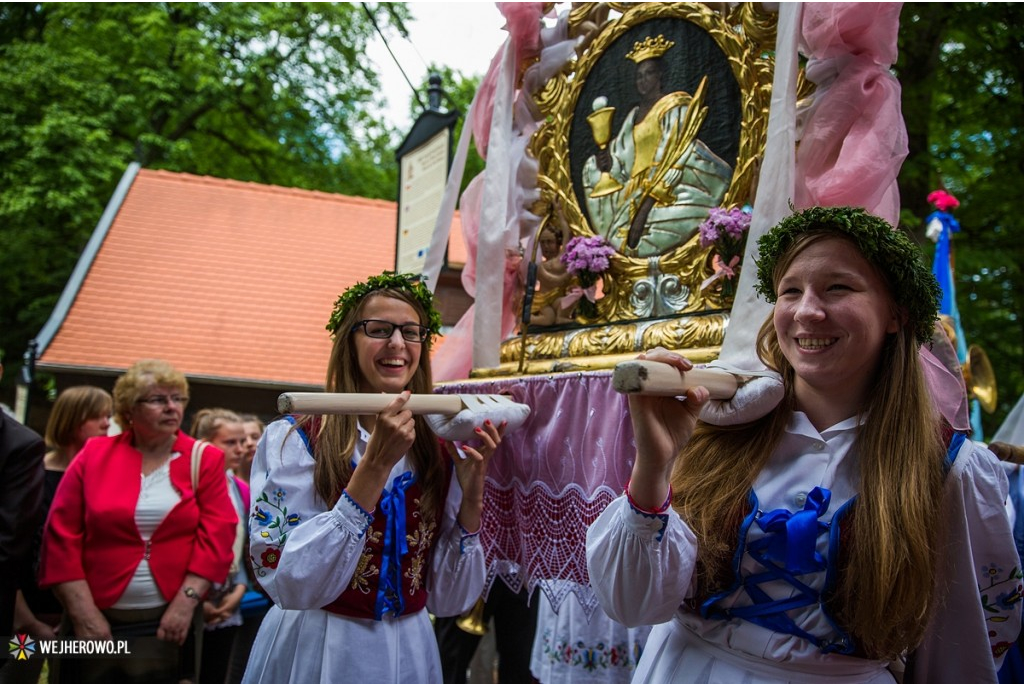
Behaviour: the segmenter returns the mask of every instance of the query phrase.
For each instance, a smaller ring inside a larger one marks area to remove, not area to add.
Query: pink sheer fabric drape
[[[444,336],[443,345],[432,358],[432,373],[435,383],[468,378],[472,363],[474,302],[453,329]],[[461,281],[466,292],[472,297],[476,297],[476,260],[472,257],[476,252],[479,227],[480,208],[484,178],[482,174],[470,182],[463,194],[460,206],[463,233],[469,257],[461,275]],[[508,333],[514,330],[519,314],[516,307],[523,285],[520,273],[521,256],[516,253],[506,256],[503,284],[501,331]]]
[[[897,226],[899,219],[900,200],[896,177],[908,152],[908,140],[900,104],[901,86],[889,70],[897,57],[897,36],[902,3],[805,3],[802,28],[807,77],[818,86],[809,106],[798,111],[798,126],[803,125],[796,157],[795,206],[800,209],[815,205],[832,206],[842,205],[861,206]],[[966,393],[960,372],[944,358],[949,346],[941,330],[932,349],[921,347],[920,356],[923,371],[937,409],[956,430],[970,430]]]
[[[794,203],[798,209],[814,206],[858,205],[894,224],[898,222],[899,198],[896,177],[908,151],[907,135],[900,104],[901,86],[889,70],[896,59],[896,40],[902,3],[806,3],[803,9],[803,51],[809,58],[806,68],[807,76],[817,87],[810,106],[797,113],[803,128],[796,157],[797,173]]]
[[[515,64],[522,65],[529,59],[537,56],[540,51],[540,25],[543,14],[543,3],[535,2],[514,3],[510,2],[499,2],[495,4],[506,20],[505,28],[508,32],[514,54]],[[502,50],[499,50],[494,56],[477,92],[473,119],[471,123],[479,154],[486,159],[486,152],[488,145],[495,93],[500,69]],[[517,83],[521,74],[517,73]]]
[[[467,262],[462,273],[462,282],[467,293],[486,306],[501,301],[500,337],[505,338],[512,334],[521,316],[519,308],[524,285],[524,267],[521,254],[532,254],[532,242],[541,219],[528,210],[539,198],[537,187],[537,161],[526,153],[526,147],[541,118],[532,96],[574,53],[575,40],[567,38],[565,14],[553,28],[542,28],[543,7],[541,3],[497,3],[504,16],[517,68],[514,82],[523,84],[513,99],[512,112],[494,112],[494,103],[504,48],[495,55],[475,97],[470,125],[480,154],[486,159],[493,117],[504,117],[512,130],[508,159],[490,160],[489,164],[508,164],[514,179],[505,210],[503,223],[481,226],[481,207],[486,200],[482,197],[485,176],[481,174],[467,186],[460,201],[460,215],[467,248]],[[432,359],[434,381],[441,382],[467,378],[473,365],[474,327],[477,307],[474,303],[449,333]],[[477,271],[477,247],[481,230],[503,232],[505,248],[504,266],[500,290],[478,292]]]
[[[919,353],[923,374],[930,390],[933,401],[945,420],[956,430],[966,432],[971,431],[971,426],[968,396],[963,374],[956,350],[940,323],[936,323],[931,345],[921,346]]]

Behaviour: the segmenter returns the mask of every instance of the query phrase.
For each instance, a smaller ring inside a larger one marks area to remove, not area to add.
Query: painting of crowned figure
[[[606,368],[629,355],[659,346],[687,350],[692,359],[714,360],[728,324],[740,257],[727,258],[705,229],[724,213],[748,216],[743,206],[753,204],[766,138],[771,96],[776,17],[756,2],[717,7],[702,3],[644,3],[578,3],[568,14],[567,36],[575,41],[573,57],[534,93],[538,125],[525,151],[537,162],[538,196],[528,210],[540,219],[530,246],[536,282],[527,325],[501,345],[501,363],[522,372],[545,372],[555,369]],[[543,73],[544,60],[526,69]],[[603,263],[593,258],[601,250]]]
[[[587,212],[592,230],[606,239],[622,255],[635,258],[659,257],[691,240],[711,209],[721,206],[732,180],[739,139],[739,90],[724,54],[706,33],[686,21],[649,21],[635,27],[609,47],[580,93],[572,138],[590,154],[574,154],[573,158],[585,160],[575,182],[580,205]]]

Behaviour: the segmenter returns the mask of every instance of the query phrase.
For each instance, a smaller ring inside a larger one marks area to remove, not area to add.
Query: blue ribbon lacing
[[[381,620],[386,612],[396,616],[402,615],[405,603],[402,591],[401,568],[401,560],[408,552],[408,543],[406,533],[406,508],[405,497],[406,491],[415,480],[412,472],[406,472],[394,479],[390,490],[384,490],[379,507],[385,518],[385,533],[380,578],[374,611],[376,620]]]
[[[734,567],[738,580],[733,586],[708,598],[700,607],[703,617],[728,617],[746,620],[772,631],[798,636],[816,645],[824,652],[851,653],[853,648],[850,638],[833,623],[826,610],[825,615],[841,637],[835,642],[826,641],[800,628],[786,612],[820,603],[820,593],[797,577],[826,571],[832,576],[828,558],[817,552],[817,541],[822,533],[829,531],[831,525],[818,519],[828,511],[832,493],[826,488],[816,487],[808,495],[803,509],[793,512],[782,508],[763,513],[758,511],[756,496],[751,492],[753,509],[744,521],[740,533],[741,543],[734,558]],[[796,590],[793,596],[775,600],[761,588],[761,584],[781,579]],[[724,610],[713,605],[736,591],[741,586],[753,604]],[[745,551],[764,568],[763,572],[741,577],[740,564]],[[765,534],[762,538],[745,544],[749,528],[755,522]],[[831,541],[837,546],[838,537]]]
[[[821,600],[821,594],[799,580],[796,575],[825,571],[824,594],[834,591],[837,581],[836,561],[838,557],[843,524],[857,497],[851,498],[834,513],[830,524],[818,520],[828,509],[832,493],[826,488],[817,487],[809,493],[803,509],[794,513],[782,508],[765,513],[760,512],[756,494],[751,490],[748,500],[751,510],[741,523],[737,548],[733,558],[733,568],[736,580],[729,588],[711,596],[700,605],[700,614],[705,618],[740,618],[774,631],[801,637],[815,645],[824,653],[853,654],[855,646],[851,636],[839,627]],[[822,614],[838,637],[832,641],[817,637],[799,628],[785,612],[820,602]],[[759,583],[782,579],[796,589],[795,596],[774,601],[760,588]],[[754,604],[745,607],[721,608],[714,605],[741,588],[746,591]],[[966,438],[961,432],[951,436],[944,465],[946,474],[950,470]],[[741,573],[741,561],[746,551],[765,568],[764,572],[744,577]],[[817,551],[817,539],[822,531],[828,531],[828,553],[825,559]],[[760,539],[746,544],[749,529],[756,522],[766,535]]]

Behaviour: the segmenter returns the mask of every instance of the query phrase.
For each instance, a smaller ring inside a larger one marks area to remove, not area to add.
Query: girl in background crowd
[[[241,466],[235,471],[235,475],[248,485],[250,478],[251,467],[257,445],[265,429],[264,423],[254,414],[241,414],[240,417],[242,421],[245,434],[244,453]]]
[[[234,475],[242,468],[247,440],[242,419],[232,411],[221,408],[205,408],[196,413],[191,428],[191,435],[198,440],[206,440],[224,452],[228,492],[239,518],[233,548],[233,559],[227,580],[224,584],[215,586],[203,604],[205,628],[200,671],[200,683],[225,683],[232,651],[243,621],[240,605],[247,586],[244,553],[247,530],[249,491],[248,485]]]

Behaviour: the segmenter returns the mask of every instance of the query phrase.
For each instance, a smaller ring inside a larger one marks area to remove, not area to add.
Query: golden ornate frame
[[[539,162],[538,188],[542,198],[530,209],[547,223],[554,200],[560,200],[572,235],[595,235],[575,195],[571,178],[569,137],[574,113],[584,84],[606,49],[627,31],[652,19],[683,19],[706,31],[725,55],[740,90],[740,117],[739,149],[730,185],[721,206],[732,207],[753,201],[758,168],[764,150],[771,93],[776,16],[763,10],[760,3],[743,3],[730,9],[726,3],[577,3],[568,16],[570,35],[583,35],[576,59],[561,73],[550,79],[533,98],[547,121],[534,134],[528,150]],[[502,343],[500,368],[473,371],[473,377],[605,368],[656,345],[683,351],[694,361],[709,361],[717,356],[728,320],[730,303],[714,290],[701,291],[700,285],[711,273],[709,249],[701,248],[697,234],[682,245],[656,257],[634,258],[617,252],[603,278],[604,297],[597,301],[598,317],[561,327],[529,330]],[[618,17],[607,19],[609,10],[619,13]]]

